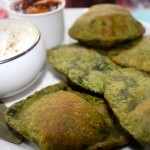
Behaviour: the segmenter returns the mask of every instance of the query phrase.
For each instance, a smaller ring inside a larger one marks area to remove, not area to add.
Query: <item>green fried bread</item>
[[[123,68],[125,69],[120,69],[112,72],[110,76],[107,80],[105,86],[105,91],[104,95],[110,107],[113,111],[119,120],[122,127],[126,130],[140,143],[147,146],[150,146],[150,117],[149,119],[150,113],[150,75],[146,73],[138,71],[138,70],[130,68]]]
[[[85,89],[96,93],[100,93],[100,94],[104,93],[104,84],[107,77],[111,71],[120,68],[120,67],[110,60],[107,56],[103,55],[99,52],[97,50],[85,47],[78,44],[71,44],[69,45],[62,45],[53,49],[48,52],[48,60],[52,67],[62,74],[73,83]]]
[[[91,150],[99,148],[105,150],[112,149],[110,148],[127,144],[129,140],[129,135],[125,131],[120,125],[115,117],[112,117],[112,113],[109,108],[105,101],[102,99],[85,93],[81,93],[77,91],[72,91],[66,83],[59,83],[45,88],[24,100],[19,101],[8,108],[5,113],[5,119],[9,126],[13,128],[29,140],[37,144],[41,150],[57,150],[59,149],[64,150],[68,149],[77,150],[84,150],[88,149]]]
[[[108,55],[112,61],[113,61],[117,64],[123,67],[132,67],[142,71],[149,72],[150,72],[150,35],[146,35],[148,36],[145,36],[141,39],[118,47],[110,51],[109,51]]]
[[[144,32],[145,32],[145,29],[141,23],[139,22],[133,17],[132,16],[128,10],[118,5],[110,4],[101,4],[93,6],[86,12],[86,13],[82,15],[76,20],[72,26],[69,31],[69,35],[73,38],[84,44],[88,46],[101,48],[108,49],[122,43],[140,38],[142,37]]]

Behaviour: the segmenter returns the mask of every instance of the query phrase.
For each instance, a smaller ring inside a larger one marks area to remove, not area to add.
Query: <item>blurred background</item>
[[[79,0],[66,0],[66,6],[67,8],[74,7],[89,7],[96,4],[103,3],[115,3],[115,0],[81,0],[83,1]]]
[[[105,3],[110,3],[122,5],[125,7],[134,8],[138,7],[139,4],[142,4],[145,8],[150,7],[150,0],[81,0],[83,1],[79,0],[66,0],[66,6],[67,8],[72,7],[89,7],[96,4]]]
[[[150,23],[150,0],[66,0],[66,8],[82,8],[89,7],[93,5],[98,4],[108,3],[122,5],[122,6],[127,8],[132,14],[135,18]],[[0,0],[0,18],[6,18],[7,16],[7,15],[3,9],[2,8],[2,1],[5,1],[7,3],[14,0]],[[27,0],[29,1],[31,0]]]
[[[79,0],[66,0],[66,8],[74,8],[85,7],[89,7],[96,4],[108,3],[121,5],[122,6],[126,8],[131,12],[134,17],[140,20],[145,21],[150,23],[150,0],[81,0],[83,1]]]

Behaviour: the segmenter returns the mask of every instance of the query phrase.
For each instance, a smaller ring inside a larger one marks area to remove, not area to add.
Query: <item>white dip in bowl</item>
[[[35,82],[42,72],[43,68],[45,64],[46,56],[46,50],[42,40],[41,37],[39,30],[29,22],[18,20],[4,19],[6,20],[0,20],[0,86],[0,97],[6,97],[11,96],[20,92],[28,87],[33,83]]]

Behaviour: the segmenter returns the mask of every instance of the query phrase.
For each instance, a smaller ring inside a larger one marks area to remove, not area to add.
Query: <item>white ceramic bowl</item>
[[[23,46],[23,50],[19,53],[15,55],[8,58],[1,58],[0,63],[0,97],[6,97],[11,96],[20,92],[28,87],[33,83],[36,81],[36,80],[41,74],[43,70],[45,64],[46,56],[46,50],[42,40],[41,37],[39,30],[34,26],[31,23],[27,22],[9,19],[4,19],[6,20],[0,20],[0,31],[2,27],[2,26],[6,25],[6,31],[8,28],[10,38],[12,41],[7,40],[5,43],[5,39],[7,39],[5,34],[1,34],[0,42],[2,43],[3,47],[0,47],[0,52],[3,48],[4,50],[7,44],[8,50],[10,49],[8,46],[13,46],[14,42],[14,41],[19,43],[24,42]],[[24,36],[22,32],[20,33],[21,29],[22,31],[23,29],[27,29],[23,32],[27,33],[27,34],[25,34],[26,38],[22,39],[22,38],[18,40],[12,40],[13,39],[15,39],[15,36],[19,36],[22,37]],[[15,29],[14,33],[16,34],[12,36],[12,31]],[[28,34],[27,30],[30,29],[29,31],[32,34]],[[30,38],[25,43],[24,40]],[[22,49],[18,45],[18,50]],[[16,49],[17,45],[14,49]],[[30,35],[35,35],[33,36]]]
[[[13,0],[12,2],[8,3],[7,8],[8,14],[9,12],[9,17],[15,19],[27,20],[29,21],[40,29],[41,32],[43,37],[44,37],[46,48],[49,49],[54,47],[57,46],[63,42],[64,38],[64,16],[63,12],[65,5],[65,0],[62,0],[62,4],[56,9],[49,12],[34,14],[30,14],[20,13],[14,10],[14,4],[20,0]]]

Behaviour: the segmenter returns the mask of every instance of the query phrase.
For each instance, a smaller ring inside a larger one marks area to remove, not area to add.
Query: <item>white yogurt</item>
[[[31,47],[37,42],[39,38],[39,34],[38,30],[31,25],[32,24],[19,21],[21,22],[18,22],[17,20],[16,24],[13,20],[0,20],[0,61],[11,58],[20,54],[26,51]]]

